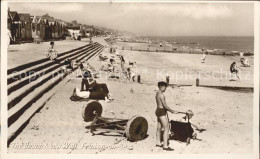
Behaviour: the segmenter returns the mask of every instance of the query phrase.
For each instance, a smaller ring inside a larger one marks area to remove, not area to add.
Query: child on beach
[[[165,98],[164,93],[165,92],[167,87],[167,83],[165,82],[158,82],[158,86],[159,90],[156,94],[156,98],[157,108],[155,112],[155,113],[157,117],[157,123],[156,140],[157,144],[155,145],[158,147],[163,147],[163,150],[169,151],[173,151],[175,149],[173,149],[168,146],[169,130],[169,121],[167,111],[169,111],[172,113],[177,113],[175,114],[179,113],[173,110],[169,107],[167,106]],[[163,132],[163,144],[161,144],[161,136]]]
[[[240,80],[240,77],[238,75],[239,72],[238,69],[243,70],[237,66],[236,67],[236,62],[233,62],[230,66],[231,78],[230,82],[231,81],[235,80],[233,79],[233,75],[234,73],[239,80]]]
[[[50,48],[48,48],[48,50],[46,54],[47,57],[51,59],[49,60],[56,60],[56,59],[58,55],[57,51],[54,49],[54,43],[52,40],[50,43]]]

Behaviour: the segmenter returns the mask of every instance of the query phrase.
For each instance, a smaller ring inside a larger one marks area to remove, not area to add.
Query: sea
[[[153,40],[159,40],[166,41],[175,45],[183,45],[192,43],[193,46],[199,48],[204,48],[210,50],[218,49],[222,49],[228,52],[235,51],[241,52],[242,51],[246,53],[248,52],[253,53],[254,53],[254,37],[252,36],[238,36],[234,37],[226,36],[147,36],[142,38],[147,38]]]

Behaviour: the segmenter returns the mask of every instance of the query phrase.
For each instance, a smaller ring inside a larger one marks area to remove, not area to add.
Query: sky
[[[153,36],[254,36],[254,5],[251,3],[184,3],[177,2],[173,3],[158,2],[150,3],[139,3],[135,2],[127,3],[115,3],[101,2],[97,3],[83,2],[47,2],[9,2],[8,5],[11,11],[17,11],[20,13],[29,13],[32,15],[42,15],[48,13],[50,16],[67,21],[77,20],[79,23],[104,27],[120,30],[128,31],[138,35]]]

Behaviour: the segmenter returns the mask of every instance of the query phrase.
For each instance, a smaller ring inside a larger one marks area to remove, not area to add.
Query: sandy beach
[[[222,85],[246,87],[253,87],[253,67],[244,68],[241,72],[241,80],[238,82],[230,82],[228,74],[230,64],[234,61],[239,61],[239,56],[232,56],[228,57],[211,55],[207,57],[206,63],[201,63],[201,55],[189,54],[176,54],[149,52],[144,52],[117,50],[126,58],[126,65],[129,62],[136,62],[136,65],[131,69],[136,70],[136,75],[141,75],[141,83],[117,79],[97,79],[97,83],[107,83],[110,92],[115,100],[111,102],[100,101],[103,107],[103,112],[102,116],[129,119],[136,115],[144,116],[148,122],[148,137],[143,140],[136,142],[130,142],[124,137],[115,133],[93,135],[89,130],[84,128],[91,122],[84,122],[81,114],[82,108],[87,102],[76,102],[69,100],[73,90],[76,86],[80,88],[81,78],[74,78],[70,80],[65,84],[58,87],[56,93],[34,117],[30,121],[26,127],[9,146],[8,153],[65,153],[70,154],[87,153],[85,154],[100,153],[109,154],[114,153],[118,154],[129,153],[160,153],[183,154],[211,154],[209,153],[233,154],[237,153],[246,154],[253,152],[253,110],[253,92],[225,90],[192,86],[188,87],[169,87],[165,94],[168,105],[175,110],[182,111],[192,110],[194,115],[190,122],[206,130],[201,133],[195,130],[198,140],[191,140],[191,144],[187,146],[183,143],[174,140],[170,140],[170,146],[175,150],[171,152],[165,152],[161,148],[155,147],[155,136],[157,123],[155,113],[156,106],[155,99],[155,94],[157,89],[157,82],[161,80],[165,80],[166,75],[170,75],[170,84],[191,84],[195,85],[195,80],[201,71],[200,81],[202,84],[213,85]],[[169,114],[169,119],[174,120],[183,121],[183,115]],[[90,63],[98,68],[100,64],[97,56],[90,60]],[[105,41],[101,38],[92,39],[106,46]],[[207,78],[206,72],[211,75],[214,73],[214,78]],[[158,77],[158,71],[164,72]],[[184,76],[193,74],[191,78]],[[253,58],[249,58],[250,62],[253,63]],[[183,72],[182,76],[177,73]]]

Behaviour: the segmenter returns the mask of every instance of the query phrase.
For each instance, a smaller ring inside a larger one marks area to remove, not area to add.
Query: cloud
[[[67,13],[72,12],[79,11],[83,10],[83,6],[81,4],[77,3],[61,3],[63,2],[57,3],[50,2],[48,3],[23,3],[19,4],[22,5],[19,7],[22,7],[27,10],[38,11],[52,12],[63,13]]]
[[[232,16],[233,12],[232,8],[230,7],[226,4],[178,4],[170,3],[172,4],[132,4],[123,6],[125,7],[125,8],[123,12],[125,15],[141,16],[139,15],[150,16],[168,16],[172,17],[176,16],[181,17],[189,17],[194,19],[217,18],[228,18]]]

